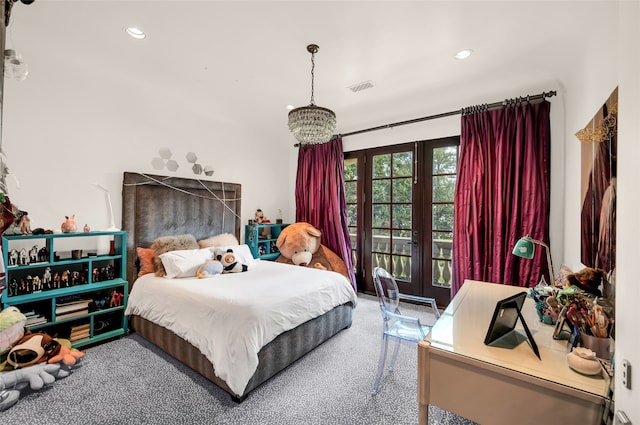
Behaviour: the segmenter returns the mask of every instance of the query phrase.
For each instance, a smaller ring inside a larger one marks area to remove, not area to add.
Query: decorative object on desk
[[[558,289],[548,285],[538,284],[537,286],[529,289],[529,296],[534,299],[536,311],[541,322],[549,325],[553,325],[557,322],[561,307],[557,301],[556,296]]]
[[[316,106],[314,102],[314,82],[315,54],[319,51],[319,46],[315,44],[311,44],[307,46],[307,50],[311,55],[311,98],[309,106],[299,107],[291,110],[288,115],[288,125],[291,132],[295,138],[301,145],[326,143],[331,139],[336,126],[336,116],[334,112],[327,108]]]
[[[341,274],[350,280],[349,274],[345,263],[337,254],[321,243],[321,231],[310,224],[305,222],[299,222],[289,225],[282,230],[276,241],[276,245],[281,255],[275,260],[278,262],[301,266],[306,266],[324,270],[334,271]]]
[[[545,281],[551,284],[554,282],[554,275],[551,258],[549,246],[542,241],[531,238],[528,234],[519,239],[513,249],[512,254],[522,258],[533,259],[535,251],[535,244],[541,245],[546,249],[546,253],[548,269],[548,279]],[[541,279],[545,277],[542,275]]]
[[[607,283],[607,274],[604,270],[587,267],[578,272],[572,273],[567,275],[567,283],[575,286],[589,293],[599,297],[603,296],[602,291],[598,288]]]
[[[109,227],[105,231],[111,231],[120,230],[115,226],[113,210],[109,190],[94,181],[93,186],[104,192],[107,209],[109,220]]]
[[[598,337],[591,335],[588,333],[580,333],[580,345],[584,348],[591,350],[595,355],[597,357],[602,359],[609,360],[610,352],[610,338],[606,337]]]
[[[69,216],[65,216],[65,220],[62,224],[61,227],[61,231],[64,233],[73,233],[77,231],[77,225],[75,221],[75,214],[70,217]]]
[[[596,356],[596,353],[587,348],[577,347],[567,354],[566,359],[570,368],[582,374],[589,375],[596,375],[601,374],[601,365]]]
[[[484,342],[487,345],[503,348],[514,348],[525,340],[515,329],[518,318],[524,329],[532,349],[537,357],[541,359],[537,345],[521,313],[521,309],[527,296],[527,292],[522,292],[498,301],[497,301],[491,321]]]

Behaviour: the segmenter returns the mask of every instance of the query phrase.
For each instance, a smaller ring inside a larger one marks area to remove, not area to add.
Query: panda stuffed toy
[[[248,270],[248,266],[239,262],[236,256],[230,247],[226,252],[217,255],[216,259],[222,263],[223,268],[222,273],[233,273],[244,272]]]

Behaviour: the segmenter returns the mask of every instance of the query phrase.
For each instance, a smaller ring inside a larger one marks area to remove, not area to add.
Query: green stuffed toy
[[[0,363],[4,362],[8,353],[15,343],[24,336],[24,329],[27,318],[22,314],[18,308],[12,306],[0,311]]]

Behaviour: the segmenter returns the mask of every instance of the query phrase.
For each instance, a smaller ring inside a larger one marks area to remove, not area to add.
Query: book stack
[[[37,325],[47,323],[47,318],[36,312],[32,310],[22,314],[27,318],[25,325],[27,327],[33,326]]]
[[[70,342],[75,342],[86,339],[90,338],[90,323],[78,325],[71,327],[70,337],[69,338]]]
[[[82,299],[76,299],[71,301],[65,302],[56,303],[56,320],[64,320],[79,316],[85,315],[89,313],[89,304],[92,300]]]

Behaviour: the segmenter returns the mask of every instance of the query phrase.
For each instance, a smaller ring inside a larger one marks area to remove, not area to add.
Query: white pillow
[[[209,248],[213,254],[214,258],[219,254],[226,253],[228,249],[232,249],[234,254],[239,262],[243,264],[249,265],[254,264],[259,261],[254,258],[248,245],[246,244],[242,244],[238,245],[230,245],[226,246],[214,247]]]
[[[165,269],[166,273],[165,278],[195,277],[198,268],[207,260],[212,258],[212,251],[208,248],[203,248],[201,249],[181,250],[171,251],[164,253],[159,256]]]

